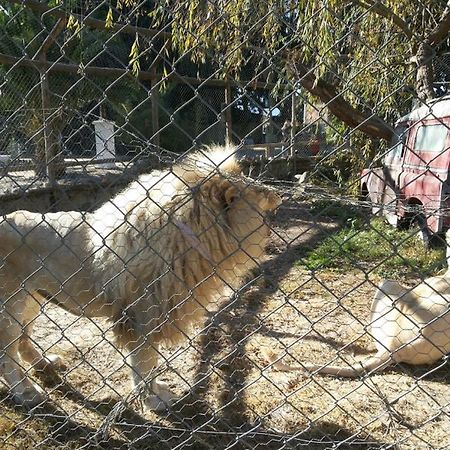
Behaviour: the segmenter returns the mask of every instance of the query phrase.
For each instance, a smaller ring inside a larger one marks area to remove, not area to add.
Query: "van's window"
[[[391,150],[392,156],[401,156],[403,149],[404,144],[405,146],[407,128],[405,127],[399,127],[394,130],[394,137],[392,141],[392,148]]]
[[[445,148],[446,141],[449,130],[447,126],[440,124],[430,125],[422,126],[418,129],[415,142],[414,150],[421,151],[438,152],[442,152]]]
[[[403,125],[396,128],[393,135],[391,143],[391,147],[389,151],[385,155],[383,161],[386,165],[392,164],[392,160],[395,158],[401,158],[403,153],[403,148],[405,144],[408,133],[408,127]]]

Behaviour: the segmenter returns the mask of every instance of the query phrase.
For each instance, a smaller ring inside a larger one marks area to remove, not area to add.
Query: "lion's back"
[[[30,275],[37,272],[41,267],[47,267],[45,273],[52,273],[54,278],[59,276],[68,277],[73,274],[75,266],[79,266],[81,261],[86,258],[86,241],[84,237],[83,216],[77,212],[64,212],[45,214],[36,213],[23,210],[19,210],[4,217],[0,225],[0,255],[4,262],[3,271],[12,270],[14,274],[24,279],[29,279]],[[37,276],[46,278],[41,270]]]

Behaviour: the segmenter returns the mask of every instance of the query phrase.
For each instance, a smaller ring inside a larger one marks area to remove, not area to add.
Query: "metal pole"
[[[224,111],[225,117],[225,143],[227,144],[232,142],[232,116],[231,111],[232,95],[231,86],[228,79],[225,86],[225,107]]]
[[[156,148],[159,154],[160,142],[160,135],[159,130],[160,132],[159,119],[159,93],[158,80],[155,68],[151,71],[154,73],[155,77],[151,79],[151,102],[152,124],[152,142]]]
[[[293,157],[295,156],[295,144],[296,128],[297,124],[296,115],[296,99],[295,92],[292,92],[291,99],[291,123],[290,144],[290,156]]]

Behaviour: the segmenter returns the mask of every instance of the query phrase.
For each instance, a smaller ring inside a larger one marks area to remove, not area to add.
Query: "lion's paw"
[[[147,410],[156,411],[163,411],[167,409],[172,405],[173,405],[178,398],[168,387],[166,383],[158,381],[153,381],[152,386],[152,391],[144,394],[142,399],[145,407]]]
[[[58,372],[63,371],[67,369],[67,367],[64,363],[63,359],[59,355],[53,354],[49,354],[44,357],[38,362],[33,366],[36,376],[47,386],[56,386],[60,384],[61,380],[60,376]]]
[[[25,386],[19,391],[13,392],[13,399],[15,403],[29,410],[42,404],[47,400],[47,396],[45,392],[41,387],[36,384],[31,382],[27,382]]]
[[[49,354],[44,356],[32,366],[35,371],[44,372],[57,370],[59,371],[66,370],[67,368],[62,357],[56,354]]]
[[[51,366],[55,369],[59,371],[63,371],[67,369],[67,366],[61,356],[57,354],[49,354],[45,356],[45,360],[49,363],[47,364]]]

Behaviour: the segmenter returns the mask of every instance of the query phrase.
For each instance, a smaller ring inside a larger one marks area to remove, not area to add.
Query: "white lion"
[[[28,376],[23,367],[23,362],[43,371],[59,361],[57,356],[42,356],[30,338],[34,321],[39,314],[42,303],[50,301],[75,314],[91,318],[106,317],[114,323],[114,335],[126,352],[134,386],[146,379],[158,364],[158,347],[161,342],[175,343],[184,337],[193,323],[200,320],[209,303],[217,301],[229,289],[237,288],[243,277],[262,257],[269,233],[266,215],[280,204],[280,197],[268,188],[257,185],[243,176],[231,148],[214,147],[205,153],[193,154],[183,162],[167,170],[142,176],[114,198],[93,213],[65,212],[42,214],[18,211],[4,217],[0,225],[0,252],[3,264],[0,269],[0,288],[1,310],[0,320],[1,374],[9,385],[16,402],[31,408],[44,400],[45,394]],[[144,404],[151,409],[163,408],[172,401],[173,395],[163,384],[153,380],[146,388],[143,397]]]
[[[363,361],[354,367],[350,366],[343,367],[325,364],[313,364],[306,362],[296,366],[285,365],[273,351],[267,351],[267,357],[276,369],[284,371],[306,371],[344,377],[356,377],[382,370],[391,365],[402,362],[413,365],[431,364],[442,358],[450,352],[450,273],[426,279],[411,290],[392,280],[385,280],[379,285],[372,302],[370,320],[366,330],[373,339],[378,351],[375,355]],[[450,235],[447,231],[447,240]]]

